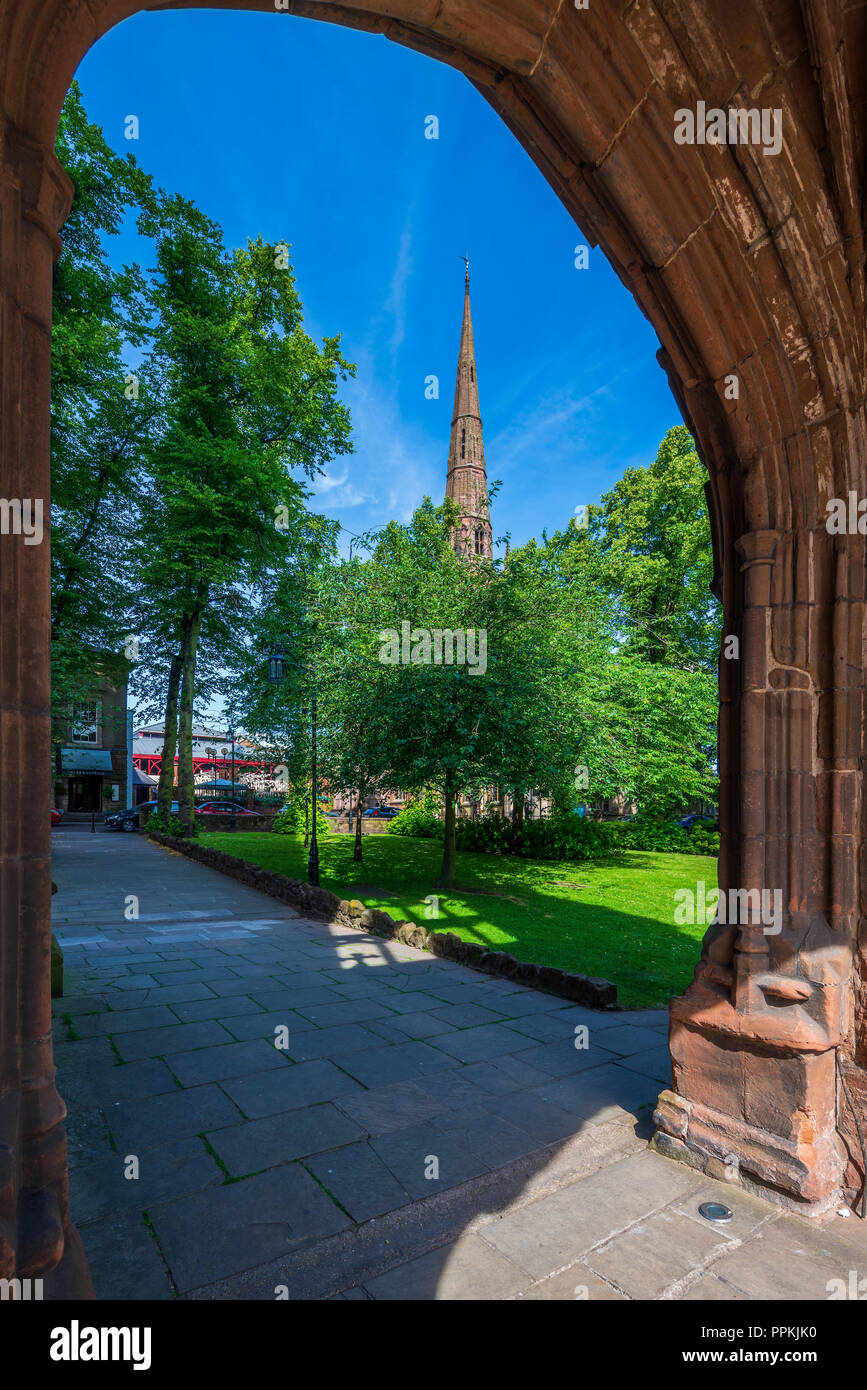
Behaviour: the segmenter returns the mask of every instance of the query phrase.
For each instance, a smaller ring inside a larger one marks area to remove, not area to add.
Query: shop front
[[[112,800],[113,784],[117,779],[112,764],[111,754],[108,750],[72,748],[61,748],[61,780],[66,786],[66,811],[71,812],[102,812],[105,792]]]

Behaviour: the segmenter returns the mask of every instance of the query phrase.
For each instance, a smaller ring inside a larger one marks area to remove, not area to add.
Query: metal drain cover
[[[700,1214],[709,1221],[716,1223],[724,1223],[733,1220],[733,1213],[731,1209],[721,1203],[713,1202],[701,1203],[698,1209]]]

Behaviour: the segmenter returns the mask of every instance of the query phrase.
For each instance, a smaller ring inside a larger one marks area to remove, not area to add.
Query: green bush
[[[444,838],[444,822],[436,813],[436,807],[433,797],[427,796],[421,800],[409,802],[389,824],[387,833],[415,838],[440,839]]]
[[[511,823],[500,816],[490,808],[486,814],[476,820],[461,819],[456,822],[456,848],[472,852],[504,854],[509,852],[509,833],[511,829]]]
[[[695,823],[689,832],[677,825],[652,819],[639,813],[631,821],[610,823],[616,834],[619,848],[668,853],[719,855],[719,834]]]
[[[686,852],[719,856],[720,840],[720,833],[701,827],[695,827],[689,835],[689,841],[690,849]]]
[[[456,844],[458,849],[482,853],[513,854],[530,858],[556,860],[582,860],[607,853],[615,843],[608,826],[568,813],[555,815],[545,819],[525,821],[518,830],[514,830],[511,820],[501,818],[495,811],[490,811],[478,821],[460,820],[456,828]]]
[[[305,824],[309,825],[309,810],[305,810],[305,800],[303,796],[297,795],[291,797],[272,821],[272,833],[288,835],[303,834],[305,830]],[[322,812],[321,807],[317,806],[317,834],[321,835],[328,832],[330,828],[329,822]]]
[[[158,812],[154,812],[148,817],[144,827],[147,833],[161,833],[180,838],[195,838],[200,834],[198,825],[194,822],[192,828],[188,828],[181,820],[177,813],[171,812],[163,816]]]
[[[598,821],[571,813],[563,813],[539,820],[526,820],[516,832],[510,819],[504,819],[492,808],[477,821],[459,819],[456,823],[456,848],[463,851],[518,856],[542,860],[584,860],[624,850],[636,850],[670,853],[719,855],[719,834],[698,826],[689,834],[681,827],[640,815],[629,821]],[[444,822],[435,814],[432,801],[410,803],[389,826],[389,833],[417,838],[444,838]]]
[[[669,853],[691,853],[689,839],[684,829],[674,824],[653,819],[640,813],[628,821],[610,823],[619,848]]]

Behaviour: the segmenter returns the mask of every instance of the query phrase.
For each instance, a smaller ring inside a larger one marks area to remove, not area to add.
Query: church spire
[[[447,495],[460,507],[461,519],[453,537],[456,553],[461,556],[476,556],[493,559],[492,533],[489,515],[486,469],[476,370],[470,302],[469,259],[464,257],[466,266],[464,306],[447,476]]]

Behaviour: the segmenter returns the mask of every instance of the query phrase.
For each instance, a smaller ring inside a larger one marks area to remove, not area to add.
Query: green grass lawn
[[[710,887],[717,885],[716,860],[710,857],[627,851],[610,860],[588,863],[550,862],[458,852],[456,878],[460,887],[438,897],[438,919],[427,919],[425,898],[434,893],[443,851],[439,842],[384,835],[364,837],[364,863],[352,862],[353,838],[329,833],[320,839],[320,884],[343,898],[354,898],[432,930],[450,930],[467,940],[510,952],[522,960],[604,977],[617,984],[619,1002],[626,1007],[662,1007],[690,982],[705,926],[674,926],[674,891],[702,880]],[[268,833],[206,833],[202,843],[290,877],[306,879],[307,854],[302,838]]]

